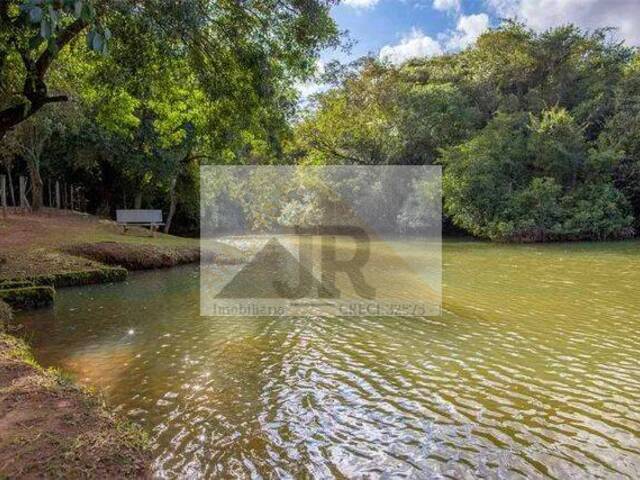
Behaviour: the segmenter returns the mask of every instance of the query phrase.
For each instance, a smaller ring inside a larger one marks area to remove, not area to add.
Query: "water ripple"
[[[539,248],[464,243],[448,245],[445,260],[445,313],[439,318],[199,318],[196,269],[138,275],[127,284],[62,291],[55,311],[22,316],[33,332],[38,359],[71,371],[82,381],[105,389],[111,403],[147,427],[153,438],[157,478],[396,478],[419,479],[444,478],[640,478],[640,299],[627,286],[640,287],[638,245],[610,247],[549,247],[541,258]],[[609,248],[604,257],[598,248]]]

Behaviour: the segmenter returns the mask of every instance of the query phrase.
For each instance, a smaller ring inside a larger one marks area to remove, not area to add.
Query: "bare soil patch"
[[[33,360],[25,344],[14,338],[0,333],[0,433],[0,475],[12,478],[150,478],[150,459],[147,449],[147,439],[141,430],[107,411],[97,396],[74,385],[57,372],[43,370]]]

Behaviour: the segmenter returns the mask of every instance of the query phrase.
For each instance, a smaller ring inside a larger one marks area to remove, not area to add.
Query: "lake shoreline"
[[[152,461],[147,437],[140,426],[111,411],[99,394],[76,384],[63,372],[43,368],[34,358],[30,347],[9,330],[13,319],[13,309],[26,310],[53,305],[56,288],[126,281],[128,271],[166,268],[199,262],[201,258],[197,241],[161,234],[152,238],[142,229],[134,229],[134,235],[120,235],[115,224],[92,217],[77,217],[70,211],[67,215],[45,216],[15,215],[6,220],[9,232],[0,243],[3,253],[0,257],[0,427],[3,433],[0,442],[0,475],[12,478],[34,478],[52,474],[75,478],[90,476],[104,478],[150,478]],[[220,263],[230,262],[234,259],[212,251],[205,260]],[[60,230],[60,240],[41,245],[38,239],[55,238],[56,230]]]
[[[91,476],[103,478],[151,478],[151,457],[147,436],[139,426],[111,412],[97,393],[77,385],[61,372],[54,369],[44,369],[34,359],[30,348],[24,341],[4,332],[3,326],[10,323],[12,315],[11,310],[5,303],[0,301],[0,426],[2,433],[0,440],[0,473],[8,478],[38,478],[52,474],[76,478]]]

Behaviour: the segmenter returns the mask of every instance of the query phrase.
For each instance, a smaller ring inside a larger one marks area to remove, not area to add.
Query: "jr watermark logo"
[[[394,166],[374,167],[333,166],[329,167],[215,167],[201,168],[201,259],[201,314],[208,316],[222,315],[243,316],[279,316],[386,315],[422,316],[439,314],[441,303],[441,184],[439,168]]]

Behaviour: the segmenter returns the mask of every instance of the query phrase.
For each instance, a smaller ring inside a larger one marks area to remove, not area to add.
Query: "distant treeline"
[[[334,0],[282,1],[276,9],[268,0],[215,5],[220,15],[210,18],[212,2],[186,2],[178,9],[162,2],[141,7],[125,2],[55,2],[45,11],[37,3],[9,0],[0,12],[0,172],[10,177],[15,186],[19,175],[28,176],[31,206],[36,210],[44,204],[48,179],[80,187],[89,212],[110,216],[116,208],[162,208],[166,215],[167,231],[198,232],[199,221],[200,166],[208,164],[278,165],[375,165],[386,164],[441,165],[443,169],[443,218],[445,227],[500,241],[539,241],[629,238],[640,232],[640,59],[637,50],[614,40],[616,33],[605,29],[588,33],[570,25],[538,34],[512,21],[481,36],[475,45],[459,53],[410,61],[398,67],[365,57],[352,65],[327,65],[324,79],[333,87],[317,96],[309,109],[298,114],[295,84],[311,76],[321,48],[338,45],[342,39],[329,13]],[[419,197],[394,213],[394,218],[410,229],[424,221]],[[311,214],[318,204],[301,198],[281,206],[283,215]]]
[[[476,236],[505,241],[602,240],[628,238],[640,231],[640,58],[636,50],[614,40],[616,33],[606,29],[587,33],[571,25],[536,34],[518,23],[510,22],[481,36],[475,46],[459,53],[427,59],[412,60],[400,66],[384,65],[374,59],[363,59],[352,69],[329,69],[335,87],[316,97],[314,107],[300,120],[287,154],[300,164],[438,164],[443,166],[444,208],[445,221]]]
[[[393,166],[359,167],[342,166],[291,166],[215,167],[204,169],[200,179],[202,220],[201,231],[204,236],[226,233],[266,233],[270,232],[327,233],[347,235],[410,234],[419,233],[426,236],[439,237],[441,233],[441,192],[440,169],[418,165],[412,168]]]

